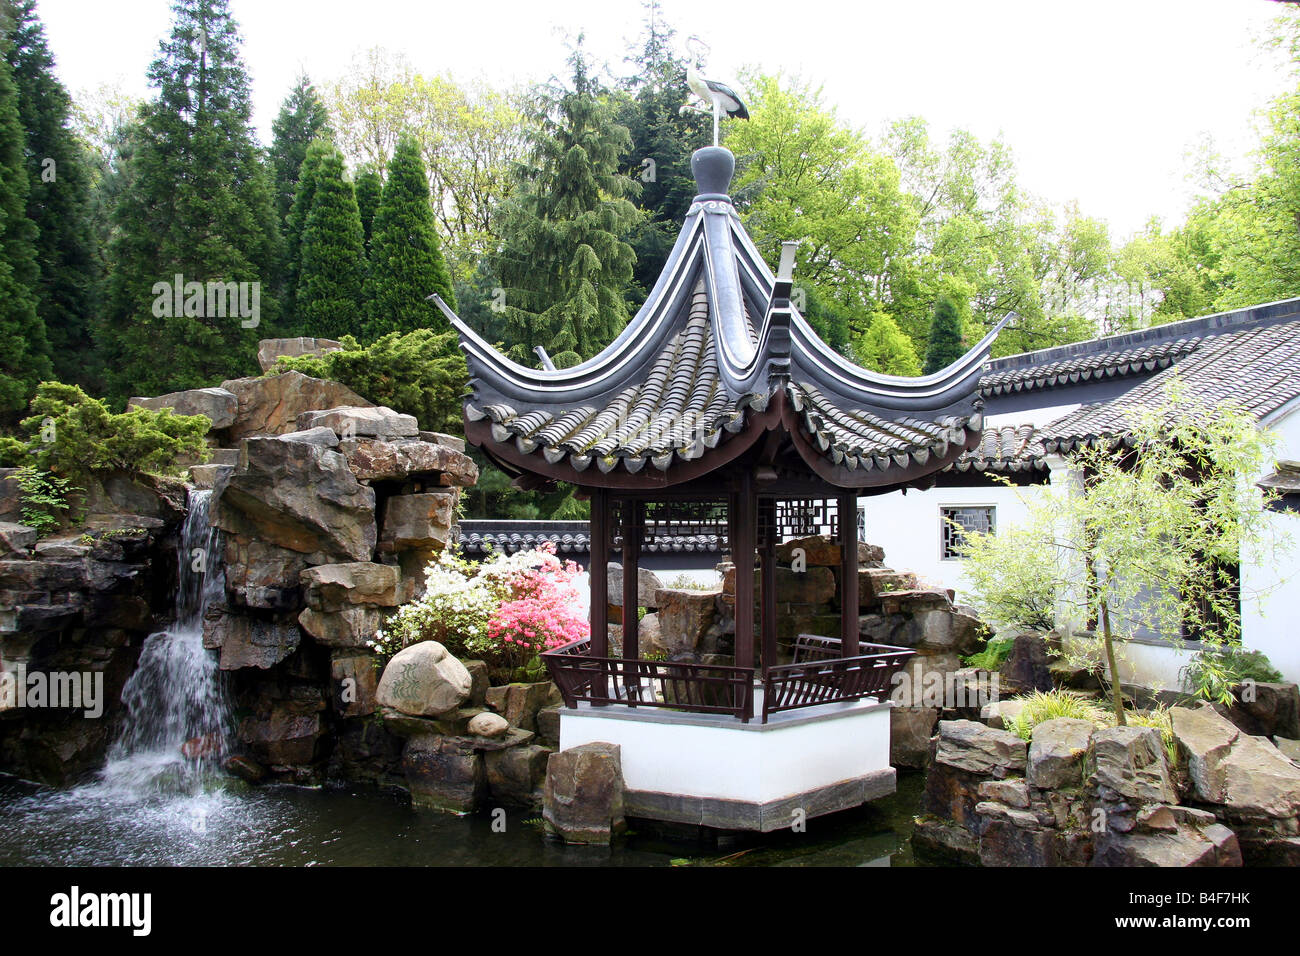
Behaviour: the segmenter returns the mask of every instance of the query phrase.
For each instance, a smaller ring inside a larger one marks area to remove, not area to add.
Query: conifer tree
[[[570,366],[601,351],[627,323],[628,311],[624,295],[631,278],[636,255],[627,240],[642,217],[628,197],[635,195],[638,185],[618,168],[631,143],[626,128],[615,123],[594,79],[590,77],[579,46],[570,61],[573,71],[572,87],[547,90],[532,108],[533,129],[528,160],[520,166],[518,185],[509,203],[502,228],[503,242],[492,263],[504,291],[506,340],[512,359],[535,365],[534,347],[543,344],[558,367]]]
[[[37,229],[25,213],[29,186],[29,175],[24,163],[25,135],[19,119],[18,96],[8,56],[9,36],[0,36],[6,55],[0,57],[0,420],[12,423],[26,406],[38,383],[51,375],[49,348],[44,325],[37,308],[39,273],[36,257]]]
[[[296,195],[300,171],[310,145],[316,138],[332,136],[328,113],[309,78],[303,73],[281,107],[280,112],[272,124],[272,144],[269,155],[273,171],[275,204],[282,223],[289,215]]]
[[[141,109],[128,187],[117,208],[109,284],[110,382],[115,398],[210,385],[227,377],[256,371],[256,342],[276,326],[277,307],[270,287],[280,264],[280,240],[269,177],[251,129],[249,83],[239,50],[241,40],[226,0],[175,0],[173,29],[147,74],[158,95]]]
[[[362,225],[365,245],[369,249],[372,233],[374,217],[379,205],[382,193],[382,179],[372,166],[366,165],[358,169],[354,181],[355,194]]]
[[[887,313],[877,312],[871,319],[867,330],[855,339],[855,358],[866,368],[887,374],[903,376],[918,376],[922,370],[912,342]]]
[[[92,379],[92,291],[96,276],[94,246],[89,218],[89,158],[69,127],[71,98],[54,73],[54,62],[34,0],[15,0],[4,5],[4,16],[11,41],[6,56],[12,68],[20,123],[26,134],[26,170],[30,179],[25,212],[37,228],[35,247],[40,276],[37,288],[37,310],[45,326],[55,375],[62,381],[88,384]]]
[[[361,315],[364,272],[364,251],[362,227],[352,184],[345,179],[343,155],[335,148],[318,141],[312,147],[323,151],[316,163],[314,196],[302,236],[298,285],[296,291],[297,324],[305,335],[332,338],[355,332]]]
[[[945,368],[964,354],[965,350],[963,343],[961,315],[956,304],[947,294],[940,296],[936,302],[931,322],[924,369],[925,374],[932,374]]]
[[[455,301],[451,276],[442,254],[430,204],[428,180],[416,139],[404,135],[396,146],[373,223],[370,248],[370,268],[365,287],[368,317],[362,338],[370,342],[392,331],[407,332],[423,328],[445,330],[448,324],[437,307],[426,298],[435,292],[453,309]]]
[[[284,283],[284,319],[282,324],[286,333],[293,335],[302,334],[298,305],[296,296],[301,266],[301,247],[302,239],[315,197],[318,164],[331,150],[330,143],[320,140],[309,145],[300,169],[295,196],[286,223],[284,233],[285,256]]]

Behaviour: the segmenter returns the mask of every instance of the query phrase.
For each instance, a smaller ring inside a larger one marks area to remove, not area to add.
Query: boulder
[[[1007,731],[994,729],[977,722],[965,720],[939,721],[939,736],[935,762],[969,773],[1005,777],[1013,771],[1023,772],[1026,768],[1028,744],[1018,736]]]
[[[211,512],[213,526],[229,533],[244,534],[270,544],[306,555],[310,564],[344,561],[368,561],[376,545],[374,490],[357,482],[341,453],[316,443],[271,437],[244,439],[241,465],[219,478],[212,495]]]
[[[263,372],[270,370],[280,357],[320,356],[343,349],[341,342],[325,338],[302,337],[262,339],[258,347],[258,362]]]
[[[776,559],[780,564],[790,565],[796,558],[796,549],[802,552],[805,566],[822,566],[838,569],[841,564],[842,549],[840,544],[828,536],[820,535],[813,535],[789,540],[777,546],[775,550]],[[883,559],[883,550],[860,541],[857,545],[859,566],[864,567],[878,562]]]
[[[494,713],[483,712],[470,719],[467,726],[468,734],[490,738],[500,737],[508,731],[509,725],[506,719]]]
[[[221,387],[233,393],[238,401],[237,421],[225,431],[227,441],[232,443],[244,437],[278,435],[298,430],[298,416],[307,411],[345,406],[371,406],[370,402],[340,383],[309,377],[294,370],[275,375],[250,377],[223,382]]]
[[[666,648],[696,650],[712,626],[717,616],[717,597],[721,593],[719,589],[699,590],[659,588],[656,592],[654,600],[657,608],[658,642]]]
[[[929,763],[932,737],[939,713],[937,708],[927,707],[895,706],[890,709],[890,764],[896,767],[922,769]]]
[[[979,783],[977,793],[980,801],[993,801],[1013,808],[1024,809],[1029,808],[1031,800],[1029,790],[1025,780],[1021,778],[1014,779],[988,780]]]
[[[455,709],[468,698],[471,690],[471,678],[468,670],[438,642],[424,641],[407,647],[397,653],[384,669],[377,692],[377,702],[404,714],[420,717],[436,717]]]
[[[287,622],[241,613],[233,613],[227,608],[218,606],[210,608],[203,623],[203,646],[221,651],[219,668],[224,671],[249,667],[266,670],[283,661],[297,649],[302,635],[292,620]]]
[[[455,520],[454,516],[457,494],[454,490],[436,492],[396,495],[389,498],[385,504],[382,531],[379,538],[380,551],[388,552],[415,549],[441,549],[446,543]]]
[[[335,612],[354,605],[395,606],[399,603],[397,592],[399,577],[398,569],[392,566],[368,562],[349,562],[312,567],[301,572],[299,579],[306,592],[307,607],[324,612]]]
[[[1300,815],[1300,769],[1266,739],[1245,734],[1210,706],[1204,706],[1194,709],[1177,707],[1171,710],[1174,732],[1180,751],[1185,757],[1196,798],[1205,803],[1222,805],[1233,815],[1264,816],[1281,819],[1293,819]]]
[[[1047,641],[1039,634],[1027,633],[1015,636],[1011,651],[1000,668],[1001,679],[1007,686],[1007,690],[1012,693],[1027,693],[1034,690],[1049,691],[1054,687],[1049,667]]]
[[[0,555],[25,555],[36,545],[38,535],[36,530],[28,526],[11,522],[0,521]]]
[[[247,716],[240,723],[238,734],[240,740],[248,746],[254,758],[262,764],[272,766],[301,766],[313,763],[317,758],[325,731],[318,713],[303,713],[286,701],[276,701],[268,713]]]
[[[659,607],[657,593],[663,586],[663,582],[652,570],[638,567],[638,606],[653,608]],[[609,562],[607,572],[608,605],[621,608],[623,604],[623,570],[620,564]]]
[[[536,715],[537,737],[545,744],[555,747],[559,746],[561,715],[562,704],[541,708]]]
[[[375,438],[348,438],[339,444],[355,476],[362,481],[395,480],[426,476],[445,478],[447,485],[465,487],[471,486],[478,481],[478,469],[473,460],[461,450],[442,442],[406,440],[387,441]]]
[[[484,755],[487,783],[493,800],[517,805],[534,806],[542,802],[548,760],[552,752],[551,748],[535,744],[528,744],[507,749],[488,752]]]
[[[1027,779],[1032,786],[1042,789],[1053,789],[1082,786],[1084,767],[1095,728],[1090,721],[1068,718],[1057,718],[1037,724],[1032,730],[1032,739],[1028,752]]]
[[[303,609],[298,616],[298,625],[321,645],[336,648],[365,648],[387,618],[389,612],[385,609],[367,605],[344,606],[339,611],[323,612],[310,607]]]
[[[462,662],[471,676],[471,689],[467,704],[472,707],[486,706],[486,695],[490,686],[489,667],[487,663],[479,660],[467,660]]]
[[[224,553],[224,570],[227,593],[232,604],[257,609],[289,610],[299,608],[301,601],[300,574],[307,566],[307,557],[296,551],[270,544],[249,534],[225,534]]]
[[[209,419],[213,430],[226,429],[235,423],[238,411],[238,401],[234,393],[224,388],[201,388],[170,393],[152,398],[133,397],[128,401],[128,409],[141,408],[156,411],[169,408],[177,415],[203,415]]]
[[[1116,799],[1138,803],[1177,803],[1177,795],[1170,778],[1167,760],[1159,731],[1151,727],[1125,726],[1094,730],[1093,737],[1095,768],[1089,782],[1102,789],[1103,798]]]
[[[16,522],[20,519],[22,510],[20,490],[17,483],[17,468],[0,468],[0,520]]]
[[[84,522],[87,528],[98,530],[123,529],[135,527],[157,529],[182,521],[187,511],[187,492],[183,481],[175,478],[151,475],[134,475],[123,471],[97,475],[87,480],[85,494],[81,507],[86,516]]]
[[[859,570],[859,604],[862,609],[873,607],[881,601],[884,595],[900,591],[914,590],[918,588],[918,580],[914,574],[896,571],[885,568],[865,568]]]
[[[1294,763],[1300,766],[1300,740],[1274,736],[1273,741],[1274,745],[1278,748],[1281,753]]]
[[[342,652],[332,658],[330,664],[331,694],[331,704],[335,712],[342,718],[367,716],[375,712],[378,706],[376,698],[379,672],[373,655]]]
[[[594,742],[550,754],[544,783],[543,818],[546,830],[568,843],[587,844],[607,844],[626,827],[623,805],[624,784],[621,769],[621,748],[615,744]]]
[[[1093,866],[1167,867],[1242,866],[1242,858],[1236,835],[1225,826],[1213,824],[1202,829],[1191,825],[1177,824],[1173,830],[1153,832],[1136,831],[1125,833],[1110,830],[1099,840],[1092,862]]]
[[[297,416],[297,428],[301,430],[322,427],[331,429],[342,438],[372,437],[387,440],[417,436],[419,431],[418,424],[414,416],[397,412],[385,406],[374,406],[367,403],[360,405],[347,405],[304,411]]]
[[[470,812],[478,808],[487,791],[487,781],[483,757],[474,747],[473,742],[465,738],[432,734],[420,734],[409,738],[403,751],[402,766],[413,806],[461,813]]]
[[[560,703],[559,691],[555,684],[549,681],[531,683],[517,682],[488,688],[486,694],[486,705],[505,719],[509,725],[528,731],[537,731],[536,716],[541,709]]]
[[[1226,708],[1216,704],[1215,708],[1246,733],[1254,736],[1300,738],[1300,688],[1294,683],[1251,682],[1238,687],[1236,693],[1237,699],[1231,707]]]
[[[995,729],[1006,729],[1007,723],[1021,712],[1025,706],[1025,701],[1010,699],[1005,699],[988,703],[981,708],[980,720]]]

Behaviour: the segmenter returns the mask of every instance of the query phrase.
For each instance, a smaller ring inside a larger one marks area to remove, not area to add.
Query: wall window
[[[994,533],[996,525],[995,517],[996,509],[992,506],[940,507],[941,527],[941,559],[956,559],[961,557],[960,550],[966,532]]]

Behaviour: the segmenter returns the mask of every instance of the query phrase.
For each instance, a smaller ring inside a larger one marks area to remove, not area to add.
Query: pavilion
[[[791,825],[792,815],[809,817],[856,805],[894,791],[894,771],[889,765],[889,681],[911,652],[859,642],[857,499],[861,496],[932,484],[935,475],[981,441],[983,415],[977,389],[997,328],[948,369],[926,377],[904,378],[865,371],[828,348],[792,304],[794,243],[786,243],[774,276],[744,229],[728,192],[735,164],[731,151],[715,146],[697,150],[691,161],[698,192],[662,273],[642,308],[604,352],[572,368],[532,370],[506,358],[447,310],[467,358],[470,389],[464,408],[467,438],[526,489],[568,481],[590,500],[591,637],[544,655],[567,704],[561,715],[561,747],[599,740],[621,744],[628,815],[734,829],[771,830]],[[736,569],[734,662],[653,661],[639,658],[637,616],[624,614],[621,656],[609,656],[607,566],[613,553],[622,556],[623,608],[637,608],[638,561],[646,540],[711,531],[724,534]],[[778,659],[775,548],[792,537],[832,532],[840,543],[840,634],[800,637],[790,663]]]

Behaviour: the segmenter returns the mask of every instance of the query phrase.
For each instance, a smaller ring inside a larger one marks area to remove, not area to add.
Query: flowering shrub
[[[536,550],[496,555],[476,565],[449,548],[425,568],[426,594],[398,610],[368,644],[383,664],[406,645],[425,640],[437,640],[455,655],[486,661],[493,680],[540,677],[540,652],[590,635],[584,600],[575,580],[580,571],[572,561],[560,562],[549,542]]]

